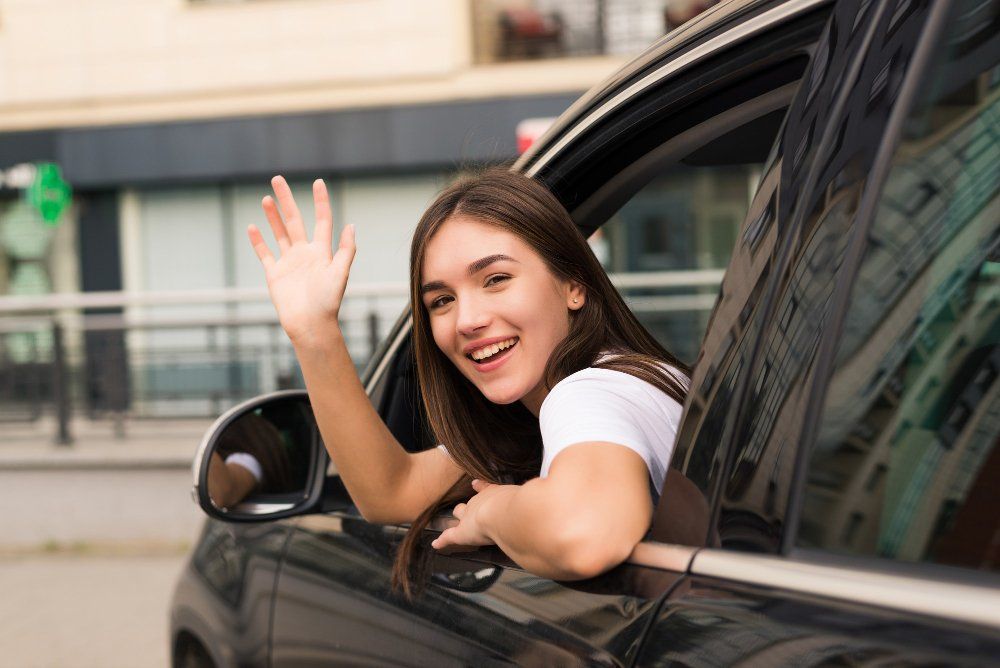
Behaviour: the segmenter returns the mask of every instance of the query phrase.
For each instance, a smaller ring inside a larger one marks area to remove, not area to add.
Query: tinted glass
[[[1000,253],[1000,37],[997,32],[1000,2],[961,3],[956,9],[922,84],[922,95],[908,118],[867,239],[867,249],[855,280],[827,391],[818,440],[811,460],[799,540],[800,545],[913,561],[929,561],[1000,570],[996,538],[1000,533],[1000,447]]]
[[[757,195],[740,232],[697,367],[678,446],[678,458],[689,478],[703,489],[720,508],[709,541],[727,548],[772,552],[779,550],[805,404],[813,373],[815,356],[830,312],[830,301],[855,225],[856,212],[887,119],[924,21],[925,4],[911,3],[895,14],[887,4],[839,1],[789,111],[779,145],[765,169]]]
[[[748,208],[760,171],[760,164],[743,165],[695,166],[680,165],[656,177],[631,198],[590,240],[607,270],[613,273],[642,272],[647,280],[642,287],[620,286],[620,290],[633,311],[654,336],[677,357],[689,364],[694,362],[719,287],[712,271],[719,275],[728,262],[739,226]]]

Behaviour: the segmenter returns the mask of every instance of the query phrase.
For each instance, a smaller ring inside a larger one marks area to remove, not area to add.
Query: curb
[[[109,459],[99,458],[84,458],[68,460],[25,458],[17,459],[0,460],[0,472],[7,471],[137,471],[164,470],[191,470],[193,458],[174,458],[135,460]]]

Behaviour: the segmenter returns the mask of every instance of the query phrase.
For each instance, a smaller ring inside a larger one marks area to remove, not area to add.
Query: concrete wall
[[[493,68],[471,68],[473,39],[469,0],[274,0],[262,2],[166,0],[5,0],[0,11],[0,131],[36,128],[243,115],[433,101],[461,98],[585,89],[624,62],[620,57]]]

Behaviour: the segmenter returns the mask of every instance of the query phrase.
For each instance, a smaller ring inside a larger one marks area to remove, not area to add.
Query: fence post
[[[606,0],[596,0],[595,4],[596,14],[596,25],[595,29],[596,35],[596,44],[598,55],[605,55],[607,48],[607,37],[606,33],[607,25],[605,13],[606,13]]]
[[[367,320],[368,328],[369,350],[369,359],[374,358],[380,341],[379,336],[379,321],[377,312],[373,310],[369,312]]]
[[[68,375],[63,326],[57,321],[53,321],[52,329],[53,349],[53,359],[52,390],[56,413],[58,428],[56,443],[60,445],[70,445],[73,440],[69,430],[70,410],[70,394],[68,386]]]

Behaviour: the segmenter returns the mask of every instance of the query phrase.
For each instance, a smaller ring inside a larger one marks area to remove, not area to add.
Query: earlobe
[[[572,282],[568,296],[568,308],[571,310],[578,310],[584,306],[585,302],[585,289],[580,285]]]

